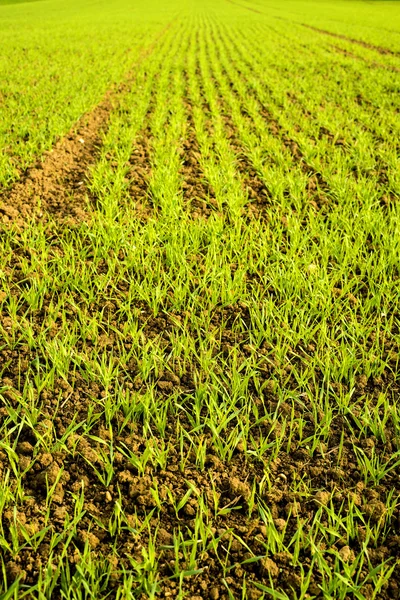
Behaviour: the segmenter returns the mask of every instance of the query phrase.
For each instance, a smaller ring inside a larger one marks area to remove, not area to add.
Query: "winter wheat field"
[[[0,1],[0,600],[186,599],[191,600],[396,600],[400,595],[400,3],[392,1],[314,0],[50,0],[25,2]]]

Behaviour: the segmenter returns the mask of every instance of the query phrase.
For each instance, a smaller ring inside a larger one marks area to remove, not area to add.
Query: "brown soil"
[[[199,465],[189,443],[179,450],[174,417],[169,417],[163,443],[170,453],[165,468],[148,466],[145,473],[139,473],[125,455],[131,451],[140,457],[149,445],[140,433],[141,423],[127,424],[123,412],[116,413],[110,427],[100,415],[90,434],[104,440],[114,439],[114,481],[107,487],[101,484],[90,463],[102,470],[101,443],[86,438],[81,427],[69,439],[68,449],[51,454],[34,452],[38,435],[56,434],[60,438],[74,422],[87,422],[89,404],[95,400],[101,405],[106,391],[77,374],[67,381],[57,380],[53,391],[43,390],[38,401],[44,404],[36,429],[26,427],[12,434],[23,475],[25,499],[18,508],[17,521],[37,531],[45,526],[47,485],[56,485],[50,510],[49,530],[63,533],[65,519],[74,515],[73,496],[83,488],[85,496],[84,514],[67,552],[72,573],[86,542],[97,555],[102,555],[112,561],[111,598],[115,597],[123,568],[130,569],[130,556],[140,561],[141,549],[148,541],[148,533],[133,533],[153,511],[150,522],[153,535],[158,527],[156,549],[161,576],[172,577],[175,567],[190,568],[183,556],[177,557],[173,549],[173,536],[178,526],[189,538],[195,535],[195,517],[201,498],[208,510],[215,547],[205,548],[195,568],[203,570],[198,576],[184,578],[183,589],[193,598],[229,600],[226,588],[221,579],[221,560],[231,569],[226,581],[235,597],[240,597],[243,577],[247,577],[249,599],[261,596],[252,582],[269,586],[270,576],[277,586],[289,594],[300,585],[300,570],[291,566],[292,554],[283,551],[254,562],[244,562],[255,556],[264,557],[268,531],[256,508],[267,507],[278,530],[285,530],[286,543],[295,533],[301,520],[306,532],[321,505],[332,503],[336,511],[343,512],[353,502],[374,524],[384,516],[384,501],[389,493],[400,494],[398,474],[392,471],[378,486],[367,486],[361,481],[353,448],[354,440],[368,454],[374,449],[383,461],[389,459],[393,450],[391,442],[395,435],[388,423],[386,444],[365,433],[356,441],[341,415],[334,417],[328,441],[312,456],[298,444],[297,434],[285,438],[284,449],[289,442],[290,452],[282,452],[270,466],[272,484],[270,488],[263,484],[264,464],[254,459],[243,444],[238,445],[229,464],[220,461],[213,446],[211,432],[205,431],[206,454],[204,467]],[[276,398],[272,378],[286,373],[266,359],[261,372],[268,384],[261,396],[254,392],[259,412],[258,422],[252,425],[253,444],[262,436],[278,437],[288,416],[305,418],[307,424],[302,436],[313,436],[323,415],[315,415],[309,403],[280,403]],[[175,364],[145,383],[140,379],[136,363],[121,364],[121,381],[127,389],[138,392],[155,382],[158,397],[167,399],[171,393],[178,393],[181,404],[191,413],[184,396],[195,389],[194,376],[196,364],[182,373]],[[226,359],[232,350],[246,357],[251,321],[247,305],[240,304],[215,310],[211,317],[213,326],[224,326],[220,354],[214,360]],[[36,551],[30,549],[14,557],[5,553],[6,570],[11,581],[19,576],[24,584],[35,584],[39,567],[46,565],[49,557],[50,531]],[[177,325],[188,316],[174,312],[152,316],[152,310],[144,305],[134,307],[145,338],[161,337],[168,353]],[[372,567],[399,552],[400,507],[396,507],[382,536],[367,546]],[[19,373],[23,363],[35,358],[27,348],[2,353],[2,364],[6,365],[2,383],[9,389],[4,393],[11,404],[17,406],[19,395]],[[389,372],[380,379],[358,378],[354,397],[361,405],[378,397],[382,389],[400,391]],[[357,534],[349,547],[343,538],[328,542],[333,554],[324,556],[334,569],[335,552],[350,556],[360,551],[365,541],[363,522],[356,523]],[[127,526],[117,538],[110,533],[107,525],[113,513],[116,501],[120,502]],[[400,597],[396,570],[382,598],[394,600]],[[177,586],[173,579],[161,582],[160,598],[177,596]],[[302,491],[291,491],[303,477],[316,491],[310,496]],[[194,491],[177,514],[170,500],[181,501],[190,485]],[[6,537],[15,518],[12,510],[3,514]],[[314,571],[311,593],[319,598],[320,573]],[[215,516],[213,508],[216,496],[221,506],[231,507],[232,511]],[[104,299],[93,310],[113,314],[113,307]],[[116,349],[111,328],[105,335],[104,347]],[[311,565],[312,555],[310,549],[301,551],[302,565]],[[10,468],[8,457],[0,450],[0,471]],[[189,434],[193,426],[181,412],[179,421]],[[238,320],[248,328],[242,333],[235,332],[235,324]],[[258,486],[253,509],[251,493],[254,483]],[[61,543],[53,552],[53,562],[63,549]],[[162,502],[158,508],[153,493],[157,489]],[[302,348],[295,348],[293,356],[307,355]],[[7,419],[7,410],[0,408],[0,421]],[[361,571],[361,579],[368,574],[368,564]],[[119,557],[109,553],[114,543]],[[344,441],[341,459],[339,453],[342,434]],[[52,598],[60,598],[56,589]]]
[[[28,169],[22,178],[0,196],[0,218],[4,224],[15,224],[19,227],[24,227],[25,223],[32,218],[46,222],[50,216],[61,222],[77,223],[88,218],[85,204],[90,195],[86,186],[91,167],[95,164],[101,146],[103,133],[107,127],[111,111],[121,95],[130,87],[135,77],[135,70],[152,52],[160,39],[171,26],[170,22],[158,35],[153,43],[142,51],[133,70],[129,72],[118,88],[107,91],[101,103],[76,123],[67,135],[55,144],[54,148],[44,154],[44,158],[34,166]]]
[[[231,146],[235,153],[238,171],[241,174],[245,189],[249,199],[249,202],[246,207],[248,218],[257,218],[268,219],[268,211],[271,205],[271,195],[249,158],[246,154],[243,145],[238,137],[236,128],[232,118],[226,110],[226,106],[221,106],[221,111],[225,122],[226,134]]]
[[[336,135],[325,126],[319,126],[318,129],[317,135],[314,139],[321,139],[326,138],[332,145],[339,146],[346,147],[346,141],[343,137],[339,137]],[[291,103],[296,104],[307,118],[310,120],[316,121],[316,116],[312,112],[305,108],[301,102],[295,94],[291,92],[286,92],[287,96]]]
[[[299,164],[304,173],[308,175],[309,179],[307,189],[310,195],[311,204],[315,209],[327,204],[327,194],[330,188],[321,173],[315,171],[305,160],[304,156],[298,143],[290,137],[282,126],[272,114],[268,107],[262,104],[255,90],[249,87],[248,92],[256,101],[259,106],[260,112],[272,133],[281,140],[286,149],[290,152],[295,162]],[[232,91],[236,96],[239,103],[243,102],[233,80],[229,76],[228,72],[224,71],[225,75],[228,80]],[[242,113],[244,118],[248,121],[252,128],[252,123],[243,109]],[[242,55],[244,61],[245,60],[251,69],[252,65],[246,56]],[[241,55],[241,51],[233,41],[236,51]],[[264,194],[271,196],[266,190],[264,185]],[[243,80],[247,80],[244,75],[240,73]],[[262,188],[256,185],[258,191]]]
[[[257,172],[248,156],[247,156],[243,145],[238,136],[236,127],[230,114],[229,110],[221,98],[219,100],[219,109],[225,124],[226,136],[235,155],[236,159],[237,168],[242,178],[245,190],[248,196],[249,201],[245,209],[248,218],[259,218],[266,219],[271,196],[260,176]],[[208,104],[203,89],[203,104],[204,110],[209,116],[211,121],[211,110]],[[210,125],[209,131],[210,139],[214,136]],[[218,88],[218,83],[216,79],[212,77],[215,87]],[[201,73],[198,72],[199,80],[201,80]]]
[[[150,445],[141,432],[141,420],[133,424],[120,409],[108,424],[100,410],[106,396],[116,390],[103,388],[80,373],[71,371],[69,380],[57,379],[53,389],[43,389],[36,401],[43,408],[34,428],[26,423],[11,432],[26,493],[16,512],[8,509],[2,516],[5,535],[11,541],[13,519],[33,532],[50,528],[36,550],[29,548],[15,556],[4,551],[5,568],[10,582],[18,578],[26,585],[36,584],[39,569],[49,564],[51,532],[63,533],[66,519],[74,519],[74,497],[84,490],[85,502],[76,535],[71,540],[66,559],[74,573],[86,542],[97,556],[104,556],[111,566],[110,598],[116,597],[124,569],[131,569],[130,557],[142,562],[141,548],[147,545],[149,532],[136,533],[147,517],[154,535],[159,569],[162,576],[160,598],[177,597],[180,583],[172,578],[176,569],[191,568],[184,557],[174,553],[173,537],[179,527],[188,538],[200,537],[195,529],[195,517],[201,500],[207,508],[211,534],[196,565],[200,573],[183,579],[182,590],[193,600],[229,600],[226,584],[234,597],[242,598],[242,577],[246,576],[248,600],[257,600],[261,595],[254,582],[269,587],[271,580],[291,597],[299,590],[301,569],[292,567],[292,554],[283,551],[266,558],[268,531],[256,508],[269,509],[276,529],[284,532],[286,544],[302,524],[306,534],[320,507],[331,502],[337,512],[345,514],[350,504],[355,504],[366,518],[377,524],[385,516],[388,520],[375,539],[365,541],[365,527],[361,517],[356,524],[356,534],[348,547],[345,538],[323,541],[333,553],[324,555],[331,568],[335,569],[335,552],[347,561],[366,544],[372,567],[391,557],[399,557],[400,506],[387,517],[384,503],[389,494],[400,494],[399,472],[391,471],[377,486],[367,485],[361,480],[353,445],[360,445],[370,457],[373,448],[382,461],[391,459],[395,446],[395,428],[388,421],[385,441],[376,439],[370,431],[359,431],[357,406],[376,401],[383,390],[399,395],[400,387],[392,373],[397,371],[396,355],[381,378],[358,377],[353,394],[353,435],[343,415],[335,414],[327,440],[311,455],[300,443],[300,433],[293,431],[290,438],[285,426],[288,420],[303,417],[306,422],[303,439],[314,435],[325,415],[316,414],[309,399],[303,394],[302,401],[279,402],[276,387],[277,380],[287,388],[298,389],[298,382],[291,374],[295,365],[299,372],[316,349],[313,345],[292,348],[293,362],[284,366],[272,360],[273,341],[260,343],[258,369],[263,391],[248,386],[260,414],[251,422],[253,445],[269,435],[271,440],[284,435],[284,449],[271,464],[257,461],[243,442],[239,442],[229,463],[219,459],[210,430],[204,429],[205,461],[200,465],[188,441],[180,449],[175,416],[169,415],[163,440],[154,429],[157,445],[169,448],[166,467],[148,465],[144,473],[138,471],[126,455],[131,452],[140,457]],[[42,203],[40,210],[75,219],[87,217],[82,210],[84,184],[74,188],[83,179],[98,149],[101,128],[108,122],[107,105],[94,122],[89,119],[50,153],[36,176],[30,172],[20,186],[28,185],[26,209],[16,205],[16,216],[6,214],[6,223],[37,215],[33,193],[37,193]],[[89,316],[100,316],[101,348],[113,355],[120,368],[120,387],[138,395],[154,385],[157,399],[166,400],[174,393],[187,412],[178,414],[182,427],[189,435],[193,428],[187,416],[194,410],[186,396],[195,390],[199,366],[193,357],[193,364],[172,364],[143,381],[136,361],[123,362],[116,343],[122,339],[128,351],[133,341],[125,332],[117,307],[116,290],[110,285],[89,309]],[[210,325],[219,330],[220,341],[213,360],[225,370],[232,354],[242,359],[251,355],[250,342],[252,323],[249,307],[240,302],[234,305],[216,308],[209,316]],[[199,332],[193,324],[194,315],[166,309],[155,318],[151,308],[139,302],[131,306],[145,340],[158,338],[168,357],[183,322],[195,339]],[[31,363],[45,364],[49,357],[38,355],[34,346],[0,347],[2,393],[11,407],[19,407],[25,372]],[[214,197],[201,171],[193,119],[188,105],[188,130],[184,148],[184,195],[195,211],[208,217],[207,204]],[[130,193],[145,220],[152,209],[148,191],[150,171],[150,132],[144,129],[136,139],[130,163]],[[228,139],[240,158],[239,165],[253,203],[262,212],[268,204],[268,193],[245,156],[229,114],[224,116]],[[87,439],[82,425],[69,437],[68,448],[51,453],[36,451],[45,435],[62,437],[74,423],[96,422],[91,432],[97,439]],[[319,189],[326,185],[317,173],[310,172],[297,143],[289,138],[265,108],[265,119]],[[17,317],[29,319],[36,339],[49,317],[49,305],[57,300],[49,295],[40,309],[33,311],[26,302],[17,303]],[[113,437],[115,477],[109,486],[101,484],[92,465],[101,471],[104,464],[100,440],[109,441]],[[123,511],[124,526],[117,538],[107,528],[118,501]],[[398,566],[380,600],[400,599]],[[21,294],[20,284],[25,278],[18,264],[19,248],[15,248],[12,266],[16,296]],[[0,449],[0,475],[8,471],[16,478],[7,453]],[[309,593],[320,599],[321,574],[315,570]],[[17,326],[5,308],[0,315],[1,324],[6,332]],[[80,340],[75,350],[83,355],[90,354],[95,343]],[[311,549],[303,549],[299,558],[306,569],[312,564]],[[49,339],[57,336],[61,319],[56,314],[49,328]],[[48,523],[46,519],[48,485],[55,485]],[[192,485],[192,494],[177,513],[170,499],[180,502]],[[337,394],[350,392],[346,383],[331,383]],[[312,485],[313,493],[308,495],[297,483],[303,478]],[[64,539],[52,552],[53,564],[64,549]],[[230,511],[215,515],[214,499]],[[76,317],[72,305],[65,317],[72,327]],[[396,342],[387,342],[386,355],[397,352]],[[8,409],[0,407],[0,424],[8,420]],[[129,285],[119,284],[118,294],[129,296]],[[265,293],[279,303],[278,293],[271,287]],[[57,252],[57,231],[48,255]],[[272,485],[266,486],[264,475],[270,468]],[[223,583],[221,561],[230,569]],[[367,563],[360,573],[361,581],[371,568]],[[372,597],[374,591],[365,585],[364,597]],[[154,501],[156,490],[162,502],[161,507]],[[56,587],[51,599],[62,597]],[[249,281],[256,280],[257,274],[248,273]],[[257,490],[252,505],[252,486]],[[373,338],[365,344],[370,350]]]
[[[86,177],[90,168],[95,162],[101,143],[101,135],[107,124],[112,105],[108,94],[106,99],[99,105],[76,126],[46,154],[44,160],[28,170],[23,178],[15,184],[11,190],[2,195],[0,206],[0,212],[4,223],[14,223],[21,227],[32,218],[47,220],[50,214],[62,220],[66,218],[77,221],[84,220],[87,216],[85,206],[87,196]]]
[[[207,218],[215,212],[220,214],[219,209],[214,190],[204,174],[200,162],[201,150],[197,137],[193,114],[193,107],[187,74],[185,72],[186,84],[186,93],[185,104],[187,112],[187,125],[186,138],[182,147],[183,159],[182,173],[184,177],[183,186],[184,198],[188,206],[192,217],[196,218],[200,217]],[[212,120],[212,113],[210,105],[203,89],[200,88],[202,112],[206,117],[204,125],[208,135],[211,146],[214,147],[214,126]],[[203,81],[200,65],[196,65],[196,75],[199,82]]]
[[[236,45],[234,37],[231,41],[238,53],[247,64],[250,70],[253,69],[252,61],[248,59],[250,58]],[[360,122],[355,119],[354,121],[358,126],[366,131],[369,131],[376,139],[379,143],[381,140],[376,131]],[[291,101],[296,102],[301,108],[304,114],[311,119],[317,118],[305,108],[301,102],[299,102],[292,94]],[[370,101],[358,94],[358,96],[354,98],[354,101],[360,105],[364,104],[369,107],[374,106]],[[340,137],[335,140],[335,145],[345,146],[346,144],[345,140],[341,137]],[[259,101],[257,96],[253,90],[250,91],[258,102]],[[283,18],[275,17],[285,21],[294,22]],[[328,134],[332,141],[334,137],[333,134]],[[249,57],[256,60],[256,56]],[[266,83],[264,83],[264,87],[268,87]],[[240,77],[244,77],[243,72]],[[340,108],[338,104],[338,110]]]
[[[37,436],[53,431],[59,439],[74,422],[86,423],[94,399],[101,406],[107,391],[79,374],[71,372],[69,380],[58,379],[52,390],[43,390],[37,400],[43,406],[38,424],[33,428],[26,426],[12,434],[23,475],[26,499],[18,506],[17,519],[20,524],[39,530],[45,528],[46,485],[56,484],[49,521],[50,530],[36,551],[29,549],[15,557],[5,553],[6,570],[11,581],[18,577],[26,584],[35,584],[39,567],[48,564],[50,532],[62,533],[65,519],[74,515],[72,495],[84,488],[85,496],[84,514],[68,550],[68,558],[72,572],[86,541],[96,553],[112,560],[111,598],[115,597],[123,568],[130,569],[129,557],[140,559],[141,547],[147,545],[148,533],[131,534],[154,510],[150,523],[153,534],[158,529],[156,548],[162,577],[172,577],[177,559],[173,550],[173,535],[178,527],[190,537],[194,534],[194,519],[201,496],[209,511],[216,548],[205,548],[196,566],[202,573],[184,580],[183,589],[193,598],[229,600],[226,588],[221,579],[221,560],[231,569],[226,581],[235,597],[240,597],[243,577],[247,577],[249,598],[258,598],[260,594],[252,582],[269,586],[270,576],[276,585],[289,594],[299,586],[300,570],[291,566],[291,554],[281,552],[254,562],[244,562],[254,556],[265,556],[267,530],[257,511],[257,506],[268,506],[277,529],[286,529],[286,542],[296,532],[299,517],[307,528],[321,505],[332,501],[337,511],[354,501],[371,520],[380,521],[386,496],[391,492],[400,493],[397,473],[390,474],[377,486],[365,486],[360,479],[352,443],[356,440],[368,453],[374,447],[382,460],[388,460],[393,452],[391,444],[394,435],[388,423],[386,444],[370,435],[355,440],[342,416],[336,416],[326,445],[311,456],[298,443],[297,437],[285,438],[285,448],[290,444],[289,453],[281,452],[272,465],[272,488],[263,485],[264,464],[256,460],[239,444],[230,463],[221,461],[213,447],[211,432],[205,431],[206,454],[204,467],[199,465],[188,442],[179,452],[175,418],[169,415],[164,443],[170,450],[166,468],[148,467],[145,473],[138,473],[126,456],[127,449],[139,455],[146,451],[147,442],[140,433],[140,424],[124,425],[125,416],[121,411],[116,414],[110,428],[101,415],[91,433],[105,440],[113,436],[115,452],[115,476],[110,486],[101,485],[90,463],[102,469],[101,444],[85,438],[82,427],[70,438],[69,449],[49,454],[36,452]],[[103,315],[101,344],[105,351],[112,351],[121,368],[120,385],[139,394],[154,384],[159,399],[167,399],[171,393],[178,393],[179,403],[191,412],[186,397],[194,391],[198,365],[172,365],[143,382],[134,361],[123,364],[118,353],[116,329],[123,331],[124,323],[118,320],[111,290],[104,290],[104,294],[91,309],[94,315]],[[303,416],[307,422],[303,437],[313,436],[319,421],[305,398],[304,405],[278,403],[272,380],[284,377],[286,386],[297,388],[297,381],[290,379],[291,370],[267,360],[271,348],[264,343],[259,352],[267,359],[259,365],[261,379],[266,385],[263,394],[250,390],[258,407],[259,419],[251,425],[254,444],[262,436],[278,436],[288,415]],[[252,325],[248,306],[240,303],[224,308],[216,308],[210,316],[211,326],[221,329],[220,347],[214,359],[225,369],[231,352],[245,359],[251,352],[248,346]],[[139,304],[132,306],[145,339],[160,338],[167,356],[184,321],[190,330],[193,315],[165,312],[155,317],[149,306]],[[1,383],[7,401],[17,408],[21,394],[22,374],[33,361],[46,362],[48,357],[38,356],[35,348],[18,347],[0,349],[0,362],[3,366]],[[131,161],[131,195],[147,208],[146,192],[149,173],[148,131],[144,131],[137,139]],[[400,510],[396,508],[387,527],[389,533],[368,548],[372,566],[398,553]],[[359,378],[354,394],[360,404],[377,399],[382,389],[400,393],[399,388],[389,371],[378,380]],[[29,318],[36,336],[42,331],[52,297],[45,297],[42,309],[33,312],[27,304],[19,304],[18,317]],[[118,538],[112,537],[106,526],[113,513],[116,500],[120,502],[131,531],[124,529]],[[331,541],[331,549],[343,554],[358,552],[364,543],[364,528],[361,519],[351,548],[341,540]],[[294,483],[303,477],[311,481],[315,494],[309,497],[293,490]],[[18,266],[19,251],[16,247],[13,262],[15,293],[19,293],[19,281],[25,279]],[[177,515],[169,499],[182,500],[188,489],[189,481],[195,490]],[[159,597],[177,596],[177,586],[173,580],[164,580]],[[315,348],[293,348],[297,369]],[[384,598],[392,600],[400,597],[395,571]],[[6,536],[11,536],[10,527],[14,520],[13,511],[5,511],[3,520]],[[214,517],[214,494],[222,505],[235,510]],[[4,309],[0,321],[6,331],[16,325]],[[226,116],[227,132],[232,131],[231,142],[235,151],[240,152],[232,123]],[[196,155],[187,167],[192,178],[200,175]],[[91,342],[79,341],[76,350],[84,355],[91,353]],[[0,450],[0,472],[10,469],[9,457]],[[49,329],[49,338],[56,337],[60,322],[56,319]],[[192,426],[183,413],[178,416],[183,427],[190,433]],[[306,549],[301,556],[303,565],[310,565],[313,556]],[[157,509],[152,493],[158,488],[163,505]],[[316,572],[313,581],[316,598],[321,576]],[[255,509],[251,509],[251,490],[256,483]],[[206,193],[203,183],[194,181],[194,189]],[[344,437],[344,449],[341,460],[338,455],[342,433]],[[0,421],[7,419],[8,410],[0,408]],[[72,310],[66,317],[72,326],[76,317]],[[115,543],[119,558],[110,555],[110,548]],[[63,549],[61,543],[52,556],[53,562]],[[124,340],[127,350],[132,341],[126,334]],[[185,559],[180,557],[179,569],[185,568]],[[272,288],[266,292],[279,302]],[[338,391],[346,392],[345,385],[338,383]],[[118,291],[128,295],[128,285]],[[55,239],[50,252],[58,250]],[[387,353],[397,349],[387,344]],[[56,589],[52,598],[60,598]],[[199,335],[195,326],[193,336]]]
[[[206,179],[201,167],[200,162],[201,150],[197,139],[195,126],[193,118],[193,110],[190,101],[186,99],[187,119],[187,126],[186,137],[182,147],[183,161],[182,168],[183,182],[182,186],[185,201],[188,209],[193,218],[203,217],[207,218],[218,208],[214,191]]]
[[[328,198],[330,189],[328,183],[320,172],[316,172],[311,165],[309,165],[305,159],[298,142],[292,139],[266,106],[260,102],[257,94],[253,89],[249,88],[249,92],[259,104],[261,114],[264,118],[273,134],[277,137],[281,139],[283,144],[292,156],[296,163],[300,165],[302,170],[308,177],[307,190],[310,197],[310,204],[314,209],[318,210],[332,204],[332,199]],[[380,176],[378,180],[378,184],[383,186],[381,204],[386,207],[392,204],[396,199],[396,195],[386,190],[388,180],[384,178],[384,173],[387,167],[380,165],[378,171]],[[346,140],[342,137],[337,137],[325,127],[319,127],[318,134],[319,138],[325,137],[336,146],[346,147]],[[225,70],[225,75],[229,80],[232,91],[236,94],[239,102],[241,101],[237,90],[234,83],[229,77],[228,73]],[[354,99],[359,105],[365,104],[371,106],[370,102],[359,95]],[[311,119],[316,119],[308,110],[301,106],[303,112]],[[357,166],[350,173],[356,180],[358,177]],[[299,104],[296,98],[292,95],[288,94],[290,100]],[[251,64],[244,55],[243,58],[251,68]],[[376,175],[377,171],[371,171],[370,175]],[[244,111],[243,117],[249,119]],[[240,53],[240,49],[235,45],[237,51]],[[382,141],[377,137],[377,142]]]
[[[339,34],[328,31],[309,25],[302,23],[301,25],[304,27],[322,34],[344,40],[348,42],[354,43],[364,47],[370,49],[374,50],[381,54],[387,54],[396,56],[400,56],[400,53],[387,48],[380,47],[364,41],[348,37],[342,34]]]
[[[272,133],[281,140],[284,146],[290,153],[297,164],[299,164],[303,172],[308,175],[307,189],[310,195],[310,201],[316,208],[326,203],[326,195],[329,190],[329,186],[325,181],[321,173],[317,173],[306,161],[298,143],[289,136],[281,125],[273,116],[268,108],[260,102],[254,91],[249,89],[249,93],[257,100],[261,114]],[[252,181],[256,183],[251,196],[259,203],[261,199],[260,192],[269,197],[271,196],[262,182],[258,182],[252,177]],[[231,82],[232,90],[237,96],[238,100],[241,101],[233,82]],[[242,116],[248,120],[248,116],[244,111]],[[249,173],[254,172],[254,168],[249,167]]]
[[[127,176],[129,179],[129,193],[135,204],[135,209],[140,220],[144,222],[154,213],[154,207],[152,206],[151,199],[149,192],[149,183],[151,176],[151,160],[150,156],[151,144],[151,133],[148,126],[144,131],[140,132],[135,141],[133,150],[129,162],[129,171]]]

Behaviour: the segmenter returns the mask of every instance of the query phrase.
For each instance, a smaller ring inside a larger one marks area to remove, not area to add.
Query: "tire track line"
[[[32,167],[28,169],[24,177],[0,195],[0,221],[6,226],[15,225],[20,228],[24,228],[29,220],[34,218],[45,222],[54,217],[61,222],[78,223],[89,218],[84,208],[86,198],[90,194],[87,188],[88,176],[91,167],[99,156],[102,143],[102,135],[107,128],[111,113],[121,96],[130,88],[136,77],[137,68],[151,55],[160,40],[172,26],[172,20],[159,33],[151,44],[141,52],[138,59],[121,84],[115,89],[108,90],[101,101],[94,109],[79,120],[63,138]]]
[[[395,67],[391,65],[385,65],[380,63],[372,62],[365,58],[357,55],[345,49],[340,47],[333,44],[329,44],[330,48],[334,50],[337,53],[349,58],[362,62],[366,65],[371,68],[382,69],[388,71],[400,73],[400,69]]]
[[[246,6],[236,2],[233,0],[227,0],[230,4],[238,6],[252,12],[259,14],[265,14],[263,12],[253,8],[249,7]]]
[[[381,54],[385,55],[400,56],[400,53],[395,51],[388,48],[384,48],[364,41],[353,38],[348,37],[342,34],[335,33],[325,30],[303,23],[297,23],[295,24],[299,24],[303,27],[316,32],[352,43],[357,44],[365,48],[370,49],[376,51]]]

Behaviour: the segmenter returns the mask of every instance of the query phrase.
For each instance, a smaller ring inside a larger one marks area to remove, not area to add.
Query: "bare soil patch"
[[[99,154],[102,141],[102,134],[106,130],[111,112],[121,95],[131,86],[135,76],[135,69],[127,74],[124,80],[117,88],[107,91],[101,103],[74,125],[66,137],[62,139],[34,166],[28,169],[24,176],[10,189],[0,195],[0,216],[3,223],[8,224],[14,223],[22,228],[27,220],[34,218],[46,222],[50,215],[60,221],[79,222],[89,217],[85,208],[86,200],[90,195],[86,185],[90,174],[90,167],[94,165]],[[135,68],[147,57],[152,53],[159,40],[170,27],[170,22],[158,35],[155,41],[141,52]]]
[[[5,224],[14,223],[23,228],[25,222],[33,218],[47,220],[49,215],[62,220],[67,218],[78,222],[87,218],[85,207],[86,199],[88,192],[86,185],[88,171],[95,162],[98,155],[101,142],[101,134],[106,128],[112,105],[108,94],[106,99],[99,105],[76,126],[46,154],[44,160],[28,170],[23,178],[13,186],[11,190],[3,195],[0,206],[0,213]]]
[[[135,209],[140,220],[144,222],[153,214],[154,208],[151,202],[151,198],[149,190],[149,181],[151,177],[151,159],[150,155],[151,149],[151,135],[150,128],[148,127],[139,133],[135,140],[134,147],[129,162],[129,170],[128,174],[129,182],[129,193],[132,199],[135,203]]]
[[[214,212],[217,207],[214,191],[204,175],[200,162],[201,150],[197,138],[195,125],[193,117],[193,108],[188,98],[185,103],[187,111],[187,123],[186,138],[183,143],[182,149],[183,161],[182,168],[183,182],[182,186],[185,201],[190,212],[193,218],[203,217],[207,218]]]

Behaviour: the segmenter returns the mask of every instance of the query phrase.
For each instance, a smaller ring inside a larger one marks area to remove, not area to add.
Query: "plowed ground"
[[[396,70],[340,53],[305,45],[298,33],[269,30],[270,24],[257,21],[258,5],[242,30],[218,16],[175,20],[161,31],[125,80],[1,196],[0,387],[0,478],[2,598],[184,598],[199,599],[264,598],[399,598],[400,456],[399,433],[398,190],[393,137],[397,111],[395,96],[390,96],[385,113],[376,108],[376,91],[367,86],[372,71],[382,94]],[[292,88],[291,71],[297,70],[294,43],[301,57],[305,77],[313,77],[314,95]],[[346,82],[346,94],[338,95],[332,70]],[[322,53],[329,52],[331,64],[324,67]]]

